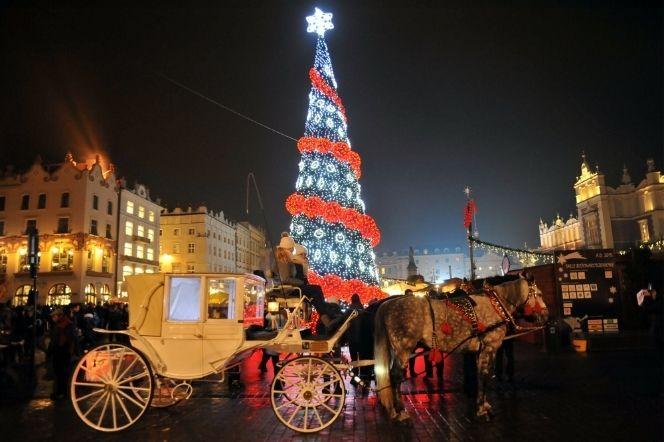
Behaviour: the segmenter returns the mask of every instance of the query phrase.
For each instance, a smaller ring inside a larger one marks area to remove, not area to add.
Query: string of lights
[[[554,255],[548,253],[536,252],[529,250],[500,245],[480,240],[470,235],[467,239],[482,249],[493,253],[507,255],[516,257],[518,261],[525,265],[534,265],[538,263],[546,264],[550,264],[554,263]]]

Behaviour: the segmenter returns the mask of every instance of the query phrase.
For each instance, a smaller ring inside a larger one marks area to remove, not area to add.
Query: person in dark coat
[[[70,372],[71,364],[72,359],[75,353],[76,338],[74,325],[69,317],[63,313],[61,309],[55,309],[51,315],[53,322],[49,352],[52,361],[55,378],[52,399],[61,399],[65,397],[67,392],[67,384]]]

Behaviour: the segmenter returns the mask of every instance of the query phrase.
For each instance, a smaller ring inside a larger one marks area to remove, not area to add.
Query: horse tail
[[[394,408],[394,400],[390,380],[391,350],[384,317],[388,309],[384,304],[377,311],[374,322],[374,368],[377,394],[382,405],[391,413]]]

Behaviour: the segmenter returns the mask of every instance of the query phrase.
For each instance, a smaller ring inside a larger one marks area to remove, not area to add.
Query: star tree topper
[[[332,21],[332,13],[325,13],[320,9],[316,7],[314,15],[306,17],[306,20],[308,24],[307,28],[307,32],[316,32],[320,37],[324,37],[324,34],[326,31],[334,28]]]

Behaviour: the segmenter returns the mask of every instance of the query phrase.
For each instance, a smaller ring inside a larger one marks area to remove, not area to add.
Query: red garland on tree
[[[319,217],[330,223],[340,223],[350,229],[356,230],[374,246],[378,244],[380,240],[380,231],[372,217],[360,213],[353,209],[342,207],[338,202],[327,202],[318,197],[307,197],[298,193],[294,193],[289,196],[286,201],[286,209],[293,215],[297,215],[302,214],[310,218]]]
[[[303,137],[298,140],[298,149],[301,153],[310,152],[327,153],[331,154],[338,160],[349,164],[358,180],[361,176],[361,159],[358,153],[351,150],[347,143],[343,142],[332,142],[324,138],[307,137]]]

